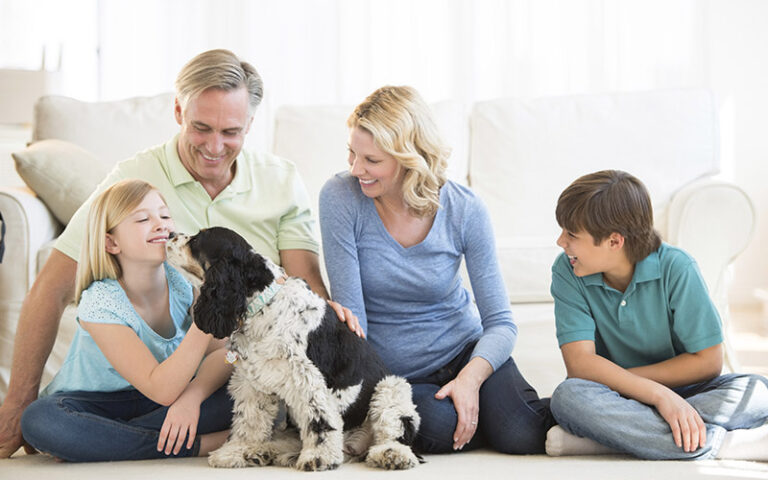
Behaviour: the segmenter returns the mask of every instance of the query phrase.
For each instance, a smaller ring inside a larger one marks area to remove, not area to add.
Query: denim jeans
[[[24,439],[38,450],[67,461],[76,462],[150,459],[173,456],[178,457],[196,456],[199,451],[199,435],[230,429],[233,404],[224,385],[201,404],[196,438],[193,447],[188,450],[184,444],[178,455],[167,455],[157,451],[159,432],[165,419],[168,408],[154,402],[135,390],[112,392],[60,392],[37,400],[28,406],[23,415],[21,425]]]
[[[540,399],[536,391],[523,378],[514,361],[510,358],[485,381],[479,392],[479,412],[477,432],[463,450],[471,450],[479,447],[486,446],[503,453],[518,454],[543,453],[546,433],[555,423],[549,409],[549,399]],[[426,377],[411,380],[413,400],[422,419],[414,447],[421,453],[447,453],[453,451],[453,437],[459,417],[449,396],[439,401],[434,396],[441,387],[453,379],[469,361],[474,347],[473,342],[447,365]]]
[[[706,444],[693,452],[685,452],[675,445],[670,426],[655,408],[622,396],[605,385],[582,379],[569,379],[559,385],[553,394],[551,402],[552,413],[563,428],[576,435],[593,439],[602,444],[644,459],[655,460],[714,458],[719,450],[726,432],[735,429],[747,429],[761,426],[768,418],[768,379],[758,375],[736,374],[725,374],[709,381],[673,389],[696,409],[706,426]]]

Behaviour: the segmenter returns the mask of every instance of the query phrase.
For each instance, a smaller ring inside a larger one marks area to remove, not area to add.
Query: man
[[[183,67],[176,81],[175,117],[180,126],[180,133],[166,144],[152,148],[118,164],[74,216],[61,236],[27,296],[22,307],[15,340],[10,385],[5,401],[0,408],[0,458],[10,457],[23,443],[19,421],[25,407],[37,398],[43,367],[52,349],[62,313],[73,297],[77,264],[88,209],[94,196],[116,181],[125,178],[140,178],[151,183],[161,191],[167,202],[179,231],[193,233],[202,228],[218,225],[230,227],[246,238],[256,250],[283,266],[289,275],[304,278],[313,290],[327,298],[327,293],[320,276],[316,240],[306,192],[293,164],[271,155],[242,152],[242,146],[263,93],[262,80],[253,67],[226,50],[212,50],[198,55]],[[331,303],[341,320],[346,319],[351,330],[360,333],[360,328],[351,312],[337,304]],[[33,451],[28,445],[23,445],[29,454]]]

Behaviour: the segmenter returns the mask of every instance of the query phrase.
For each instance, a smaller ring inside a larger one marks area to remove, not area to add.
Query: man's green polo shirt
[[[178,135],[165,144],[144,151],[129,159],[118,163],[74,215],[55,245],[57,249],[75,260],[79,258],[81,245],[86,228],[87,213],[95,196],[117,181],[129,178],[142,179],[157,187],[166,200],[178,232],[193,234],[203,228],[215,226],[225,226],[238,232],[260,253],[280,265],[279,250],[302,249],[318,253],[318,244],[308,196],[294,164],[271,154],[241,151],[236,160],[236,173],[232,181],[213,201],[201,184],[194,179],[181,162],[176,149]]]
[[[582,340],[595,341],[596,353],[625,368],[629,368],[657,363],[674,357],[684,352],[693,353],[718,344],[723,340],[720,318],[708,294],[705,283],[693,258],[681,249],[663,243],[659,248],[637,264],[630,284],[623,293],[606,285],[602,273],[579,277],[575,276],[567,255],[561,254],[553,264],[551,292],[555,300],[555,318],[559,345]]]

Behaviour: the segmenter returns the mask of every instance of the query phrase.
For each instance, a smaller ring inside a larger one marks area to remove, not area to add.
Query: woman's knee
[[[434,398],[434,394],[439,390],[439,386],[428,384],[417,384],[412,386],[413,400],[420,417],[420,423],[415,446],[424,453],[445,453],[453,451],[453,442],[452,437],[456,427],[457,415],[452,403],[448,398],[441,400]]]

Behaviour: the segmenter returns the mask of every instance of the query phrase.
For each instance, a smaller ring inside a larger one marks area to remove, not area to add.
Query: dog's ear
[[[242,279],[241,266],[228,261],[223,260],[209,266],[205,273],[204,280],[200,290],[200,294],[193,309],[195,323],[202,331],[212,334],[219,339],[227,337],[237,328],[244,317],[247,309],[247,291]]]
[[[243,260],[244,281],[249,291],[249,295],[255,292],[264,291],[275,279],[274,275],[268,267],[264,258],[252,250],[248,250],[244,255]]]

